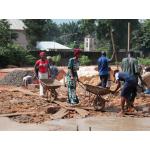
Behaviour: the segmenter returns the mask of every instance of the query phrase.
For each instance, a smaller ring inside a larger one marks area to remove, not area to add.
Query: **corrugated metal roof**
[[[24,30],[25,27],[26,29],[26,27],[22,20],[18,19],[9,19],[6,21],[8,21],[10,25],[10,29],[15,30]]]
[[[68,47],[53,41],[40,41],[42,42],[37,42],[36,48],[40,50],[47,50],[48,51],[52,49],[61,49],[68,50],[72,49]]]

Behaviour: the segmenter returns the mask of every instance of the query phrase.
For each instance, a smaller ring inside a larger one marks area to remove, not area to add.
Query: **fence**
[[[61,64],[62,66],[66,66],[68,63],[69,58],[73,57],[73,51],[57,50],[58,51],[53,50],[51,51],[45,51],[47,56],[52,56],[61,55]],[[81,56],[84,55],[88,56],[91,61],[91,65],[96,65],[97,63],[98,58],[101,56],[101,52],[94,51],[90,51],[86,52],[85,51],[81,51]],[[118,61],[121,62],[121,61],[125,56],[126,58],[126,52],[118,52],[117,57],[118,57]],[[39,55],[40,51],[30,51],[30,53],[38,59],[39,57]],[[140,53],[135,53],[135,57],[140,57]]]

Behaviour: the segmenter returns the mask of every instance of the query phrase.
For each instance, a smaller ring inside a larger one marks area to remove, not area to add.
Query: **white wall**
[[[14,31],[18,34],[18,37],[15,41],[14,39],[14,43],[18,44],[25,48],[27,47],[28,43],[26,36],[24,32],[25,31],[20,30],[16,30],[18,31]]]
[[[93,38],[85,38],[84,41],[84,51],[90,51],[95,50],[95,39]]]

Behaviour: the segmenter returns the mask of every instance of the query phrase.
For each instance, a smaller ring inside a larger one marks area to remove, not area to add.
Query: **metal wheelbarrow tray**
[[[89,101],[91,96],[90,95],[91,93],[95,95],[93,99],[93,105],[95,109],[96,110],[103,111],[105,107],[105,104],[106,100],[100,96],[105,95],[112,93],[112,91],[106,88],[101,87],[99,86],[95,86],[87,84],[83,84],[82,82],[82,84],[84,87],[85,91],[88,91],[89,93]]]
[[[86,91],[90,92],[96,95],[104,95],[112,93],[111,92],[111,90],[109,90],[109,89],[98,86],[88,85],[90,84],[84,84]]]
[[[46,88],[47,94],[47,100],[52,101],[57,99],[58,95],[58,92],[57,94],[56,89],[60,87],[61,86],[63,85],[57,80],[55,79],[40,79],[40,81],[43,87]],[[48,93],[49,91],[49,95]]]

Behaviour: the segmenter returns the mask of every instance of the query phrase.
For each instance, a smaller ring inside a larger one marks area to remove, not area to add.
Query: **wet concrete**
[[[11,120],[9,118],[5,117],[1,117],[0,120],[0,131],[47,131],[48,129],[47,127],[39,125],[33,124],[21,124]]]
[[[57,120],[45,123],[46,124],[50,127],[51,125],[59,127],[58,131],[59,130],[65,130],[69,131],[71,130],[76,131],[78,125],[79,131],[88,131],[90,126],[92,131],[122,131],[123,130],[127,131],[146,130],[150,130],[150,118],[129,118],[111,117],[89,117],[91,118],[80,119],[74,120],[76,119],[64,120]]]
[[[9,119],[10,118],[3,117],[5,118],[0,118],[0,130],[3,131],[76,131],[78,126],[79,131],[89,131],[89,127],[91,127],[91,130],[94,131],[145,131],[143,130],[148,131],[150,130],[150,118],[144,118],[120,117],[104,117],[99,116],[95,117],[91,117],[82,119],[67,119],[53,120],[45,122],[41,124],[20,124]]]

